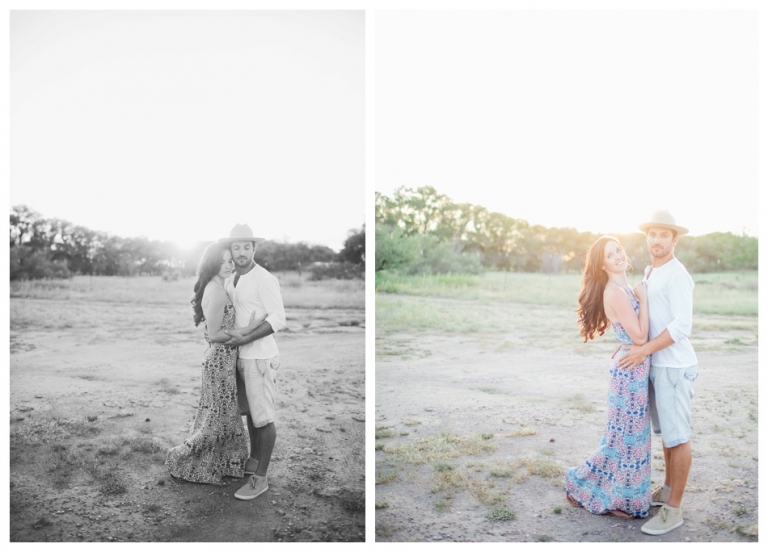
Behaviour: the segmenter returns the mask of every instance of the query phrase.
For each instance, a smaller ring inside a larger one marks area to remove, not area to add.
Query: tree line
[[[456,203],[430,186],[414,188],[399,187],[391,197],[376,191],[375,200],[376,246],[376,271],[395,270],[410,273],[478,272],[487,269],[523,272],[582,272],[586,251],[600,235],[571,228],[553,228],[535,225],[471,203]],[[758,270],[758,238],[718,232],[699,236],[681,236],[675,255],[692,271],[703,272],[734,270]],[[644,236],[639,232],[631,234],[616,234],[629,256],[642,269],[649,259]]]
[[[67,278],[77,274],[84,275],[128,276],[145,275],[175,278],[194,275],[202,252],[210,242],[200,242],[190,249],[184,250],[174,243],[148,239],[144,237],[120,237],[55,218],[45,218],[24,204],[12,207],[10,215],[10,279]],[[286,243],[266,242],[257,246],[255,261],[271,271],[295,270],[308,272],[315,278],[342,278],[363,277],[365,261],[365,226],[361,230],[351,229],[343,249],[338,253],[326,246],[309,245],[305,243]]]

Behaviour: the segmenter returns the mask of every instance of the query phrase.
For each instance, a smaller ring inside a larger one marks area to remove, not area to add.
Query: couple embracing
[[[255,246],[265,240],[254,236],[249,226],[237,224],[227,237],[207,246],[199,263],[192,302],[195,326],[205,321],[205,336],[209,346],[203,357],[201,395],[193,425],[185,441],[168,452],[166,463],[172,477],[194,482],[226,486],[223,477],[241,478],[250,474],[249,480],[234,494],[237,499],[252,500],[268,490],[267,473],[276,437],[274,400],[275,390],[274,372],[279,366],[277,346],[272,334],[285,327],[285,315],[278,280],[254,261]],[[246,438],[241,416],[246,415],[248,437]]]
[[[610,514],[626,518],[646,518],[652,506],[661,506],[660,511],[640,528],[644,533],[655,535],[665,534],[683,524],[681,502],[691,464],[690,421],[693,382],[698,373],[696,355],[688,339],[692,325],[693,280],[674,254],[679,235],[687,233],[667,211],[657,211],[650,220],[639,227],[645,234],[652,261],[641,282],[630,288],[625,272],[631,264],[617,239],[608,236],[600,238],[588,251],[579,300],[579,325],[585,341],[611,328],[620,344],[612,358],[608,399],[608,417],[602,438],[597,448],[582,465],[567,469],[564,482],[568,500],[595,514]],[[651,424],[655,433],[662,436],[665,465],[665,483],[651,490]]]

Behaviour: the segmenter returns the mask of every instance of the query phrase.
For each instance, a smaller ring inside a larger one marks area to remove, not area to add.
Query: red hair
[[[610,322],[605,312],[603,297],[605,287],[608,282],[608,276],[603,268],[605,247],[609,241],[613,241],[621,247],[620,242],[613,236],[603,236],[596,241],[587,252],[585,266],[581,284],[581,288],[578,299],[579,307],[576,311],[579,316],[578,325],[580,329],[580,333],[585,342],[594,338],[595,334],[602,336],[606,330]],[[631,266],[628,258],[627,265]]]

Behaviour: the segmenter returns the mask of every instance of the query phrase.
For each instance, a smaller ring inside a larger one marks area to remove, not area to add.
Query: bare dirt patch
[[[537,327],[562,315],[557,309],[538,308],[535,321],[525,305],[497,305],[498,316],[512,319],[508,333],[466,334],[393,332],[377,336],[376,387],[376,541],[459,541],[566,542],[583,541],[756,542],[758,522],[758,444],[757,347],[754,333],[737,329],[707,331],[700,343],[693,337],[700,364],[693,414],[693,464],[683,505],[685,525],[663,536],[654,538],[639,531],[644,521],[593,515],[567,502],[561,480],[565,468],[580,464],[599,442],[605,417],[609,359],[615,345],[608,339],[584,345],[571,325],[553,324],[547,334]],[[660,440],[653,437],[653,482],[664,479]],[[466,301],[458,311],[472,313],[472,306]],[[563,337],[574,333],[573,343]]]
[[[20,541],[364,541],[364,518],[364,310],[287,308],[289,327],[278,335],[282,364],[278,372],[278,436],[269,474],[270,490],[254,501],[238,501],[232,495],[246,480],[229,479],[225,488],[173,481],[163,463],[167,449],[183,441],[197,407],[200,385],[200,364],[205,347],[201,330],[191,325],[188,305],[140,305],[130,302],[13,298],[11,302],[10,501],[10,540]]]

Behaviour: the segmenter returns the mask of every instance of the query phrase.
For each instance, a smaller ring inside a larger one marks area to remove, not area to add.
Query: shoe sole
[[[644,528],[646,527],[641,527],[641,531],[647,534],[656,536],[665,534],[683,525],[683,520],[682,520],[670,527],[662,530],[648,530]]]
[[[667,504],[666,502],[658,501],[652,501],[651,504],[651,506],[662,506]]]
[[[244,495],[246,496],[236,494],[235,492],[235,498],[242,500],[251,500],[256,498],[265,492],[269,489],[268,484],[265,488],[258,493],[254,495]]]

